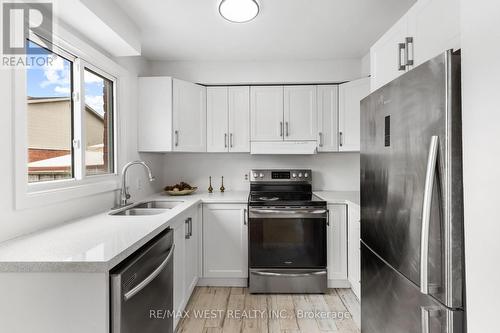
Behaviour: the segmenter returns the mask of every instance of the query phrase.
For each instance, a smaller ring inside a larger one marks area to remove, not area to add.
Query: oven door
[[[300,208],[250,207],[249,212],[249,260],[251,268],[292,268],[296,269],[307,268],[326,268],[326,246],[328,214],[327,209],[311,207]]]

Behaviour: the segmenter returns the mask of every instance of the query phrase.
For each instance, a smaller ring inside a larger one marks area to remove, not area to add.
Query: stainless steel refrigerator
[[[361,306],[362,333],[465,333],[465,290],[464,267],[462,165],[460,74],[460,54],[448,51],[417,67],[374,92],[361,102]]]

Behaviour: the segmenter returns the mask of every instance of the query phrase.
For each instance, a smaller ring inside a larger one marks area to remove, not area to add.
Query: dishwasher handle
[[[149,275],[142,281],[129,291],[128,292],[124,294],[124,300],[127,301],[131,299],[133,297],[143,289],[161,273],[164,268],[168,265],[172,258],[174,253],[175,245],[176,244],[173,244],[165,260]]]

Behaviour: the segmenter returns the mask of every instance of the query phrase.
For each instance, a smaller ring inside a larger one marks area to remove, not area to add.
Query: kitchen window
[[[81,59],[53,45],[49,45],[42,39],[32,35],[28,41],[30,49],[37,48],[37,56],[41,53],[45,61],[38,61],[42,65],[30,66],[26,71],[27,155],[27,182],[31,185],[60,182],[69,180],[78,181],[98,176],[115,174],[115,98],[116,81],[113,77]]]

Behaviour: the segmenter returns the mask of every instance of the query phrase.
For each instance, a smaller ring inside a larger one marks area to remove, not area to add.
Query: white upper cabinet
[[[207,152],[250,152],[250,113],[249,86],[239,86],[237,87],[211,87],[207,88]]]
[[[284,139],[288,141],[301,141],[316,140],[317,136],[317,87],[313,85],[306,85],[302,86],[284,86]]]
[[[407,13],[372,46],[370,52],[371,74],[371,91],[376,90],[409,70],[449,49],[456,49],[460,47],[459,7],[459,0],[418,0]]]
[[[251,141],[282,141],[284,136],[283,109],[283,94],[284,90],[283,86],[255,86],[250,88],[251,102]]]
[[[335,152],[339,150],[338,141],[338,85],[322,85],[317,87],[318,121],[318,135],[317,139],[318,143],[318,152]]]
[[[193,152],[206,152],[206,88],[199,85],[177,79],[173,79],[173,105],[174,151]]]
[[[140,110],[138,120],[138,150],[144,152],[169,152],[173,151],[206,152],[206,87],[168,77],[140,77],[139,81],[139,100]]]
[[[138,150],[145,152],[165,152],[172,151],[173,147],[172,112],[172,78],[168,77],[141,77],[138,79],[139,85],[139,104],[138,127]]]
[[[413,52],[414,60],[415,67],[449,49],[456,49],[460,47],[460,23],[459,21],[460,15],[459,11],[460,7],[458,0],[420,0],[408,11],[408,35],[414,37],[414,48]]]
[[[360,101],[368,95],[370,91],[370,78],[364,78],[343,84],[339,86],[339,151],[360,151]]]
[[[229,115],[228,94],[228,87],[207,87],[207,152],[228,152],[228,119]]]
[[[404,16],[393,26],[371,47],[370,52],[371,87],[371,90],[374,91],[389,82],[406,72],[406,68],[404,65],[404,52],[405,42],[408,32],[408,20],[406,16]]]
[[[250,152],[250,88],[247,86],[243,86],[239,87],[228,87],[229,109],[229,152]]]

